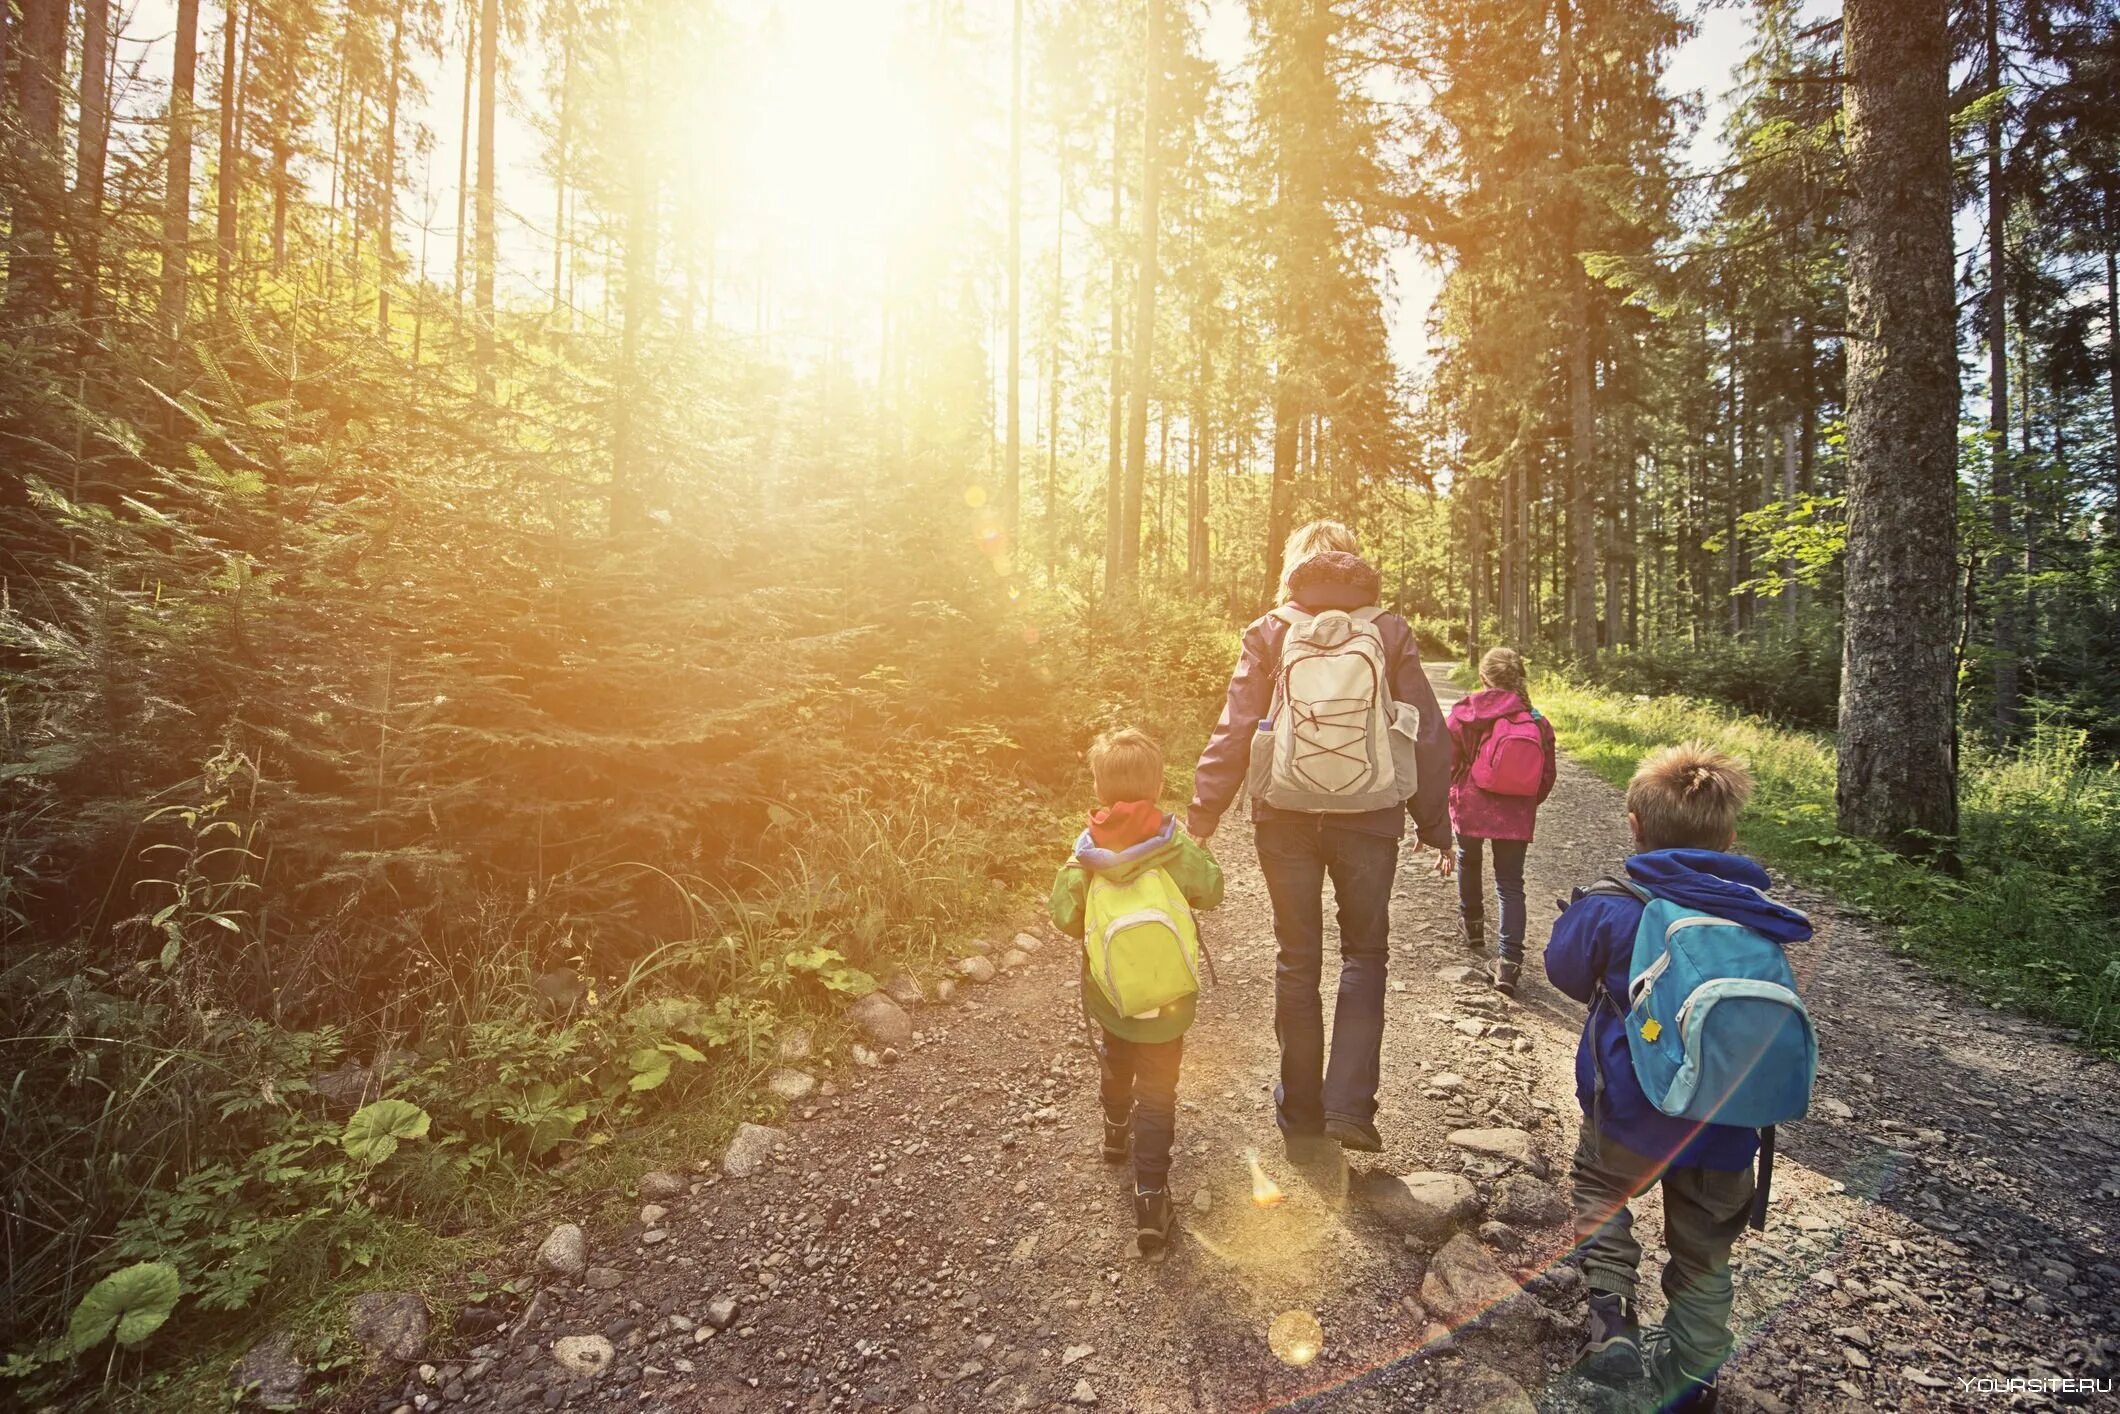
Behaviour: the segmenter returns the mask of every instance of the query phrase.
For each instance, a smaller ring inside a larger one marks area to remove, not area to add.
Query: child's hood
[[[1093,873],[1125,881],[1157,862],[1176,843],[1176,817],[1158,809],[1152,801],[1122,802],[1091,812],[1088,826],[1077,839],[1074,861]]]
[[[1814,927],[1804,914],[1766,896],[1763,891],[1771,883],[1766,871],[1754,861],[1741,855],[1698,849],[1667,849],[1636,854],[1627,861],[1627,870],[1634,879],[1656,896],[1746,926],[1782,944],[1811,938]]]
[[[1293,603],[1302,610],[1314,614],[1336,609],[1349,611],[1378,604],[1381,592],[1381,578],[1378,571],[1359,556],[1349,552],[1323,551],[1300,562],[1290,573],[1287,580]]]
[[[1490,721],[1528,710],[1529,704],[1517,693],[1503,689],[1482,688],[1463,697],[1452,709],[1452,715],[1462,722],[1475,723]]]

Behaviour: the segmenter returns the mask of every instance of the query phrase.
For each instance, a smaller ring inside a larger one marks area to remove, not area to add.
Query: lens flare
[[[964,490],[963,497],[966,506],[976,509],[986,505],[988,498],[988,494],[983,486],[971,485]]]
[[[1323,1337],[1321,1325],[1315,1315],[1306,1310],[1296,1309],[1283,1312],[1271,1323],[1267,1335],[1269,1346],[1275,1357],[1288,1366],[1302,1368],[1312,1363],[1322,1351]]]
[[[1252,1177],[1252,1201],[1259,1207],[1269,1207],[1281,1203],[1285,1196],[1281,1189],[1263,1170],[1256,1150],[1246,1154]]]

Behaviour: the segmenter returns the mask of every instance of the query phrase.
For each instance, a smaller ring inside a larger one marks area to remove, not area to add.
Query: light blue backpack
[[[1629,881],[1609,881],[1644,902],[1630,960],[1628,997],[1608,999],[1623,1017],[1635,1074],[1652,1104],[1666,1115],[1701,1122],[1764,1129],[1807,1113],[1818,1064],[1817,1037],[1783,946],[1750,928],[1655,896]]]

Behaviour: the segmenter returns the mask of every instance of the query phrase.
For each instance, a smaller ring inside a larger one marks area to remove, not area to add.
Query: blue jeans
[[[1528,841],[1484,840],[1460,835],[1457,843],[1456,872],[1461,916],[1478,917],[1484,914],[1482,895],[1482,846],[1492,846],[1496,891],[1499,906],[1498,949],[1501,960],[1522,963],[1526,925],[1526,910],[1524,870]]]
[[[1391,892],[1397,868],[1398,839],[1333,825],[1325,817],[1258,822],[1255,826],[1258,855],[1271,901],[1278,949],[1275,979],[1275,1028],[1281,1051],[1281,1077],[1275,1091],[1277,1120],[1285,1133],[1319,1134],[1327,1117],[1371,1123],[1375,1115],[1383,1028]],[[1333,882],[1342,960],[1327,1063],[1320,989],[1324,937],[1323,888],[1328,875]]]

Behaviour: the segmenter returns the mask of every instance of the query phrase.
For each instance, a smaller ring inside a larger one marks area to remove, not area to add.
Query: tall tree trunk
[[[60,290],[56,236],[67,211],[60,140],[69,25],[69,0],[23,0],[16,50],[16,131],[13,135],[12,220],[10,235],[6,311],[10,318],[51,313],[59,302]]]
[[[1158,123],[1163,82],[1161,48],[1162,0],[1146,0],[1141,198],[1139,203],[1136,265],[1133,361],[1120,548],[1122,582],[1130,588],[1139,578],[1141,551],[1141,521],[1145,486],[1148,409],[1152,392],[1158,272],[1159,198],[1161,157]]]
[[[239,192],[241,188],[241,131],[242,97],[238,39],[242,8],[238,0],[225,0],[222,39],[217,167],[214,308],[216,322],[225,321],[236,255]]]
[[[613,477],[609,501],[609,525],[614,534],[634,531],[643,524],[645,460],[639,438],[640,410],[645,398],[641,368],[641,347],[656,299],[658,182],[654,163],[639,142],[629,155],[623,275],[625,284],[621,329],[620,369],[615,407]]]
[[[2107,369],[2110,416],[2109,430],[2113,445],[2113,504],[2109,516],[2109,528],[2115,539],[2120,539],[2120,183],[2109,177],[2103,200],[2105,233],[2104,258],[2107,325]]]
[[[1113,105],[1110,236],[1111,260],[1110,360],[1108,410],[1108,460],[1105,490],[1104,591],[1108,597],[1117,593],[1122,579],[1120,526],[1123,504],[1122,444],[1124,423],[1123,352],[1123,309],[1125,296],[1122,259],[1123,109],[1115,97]]]
[[[2004,181],[2004,119],[1999,107],[2003,83],[2000,35],[2000,0],[1985,0],[1985,83],[1992,106],[1987,120],[1986,191],[1988,283],[1985,305],[1989,371],[1989,525],[1996,542],[1989,563],[1988,601],[1991,606],[1993,721],[1997,733],[2006,736],[2015,731],[2019,712],[2020,672],[2017,638],[2017,593],[2011,583],[2015,570],[2012,542],[2017,495],[2009,445],[2010,387],[2006,253],[2007,202]]]
[[[454,282],[454,321],[459,333],[463,317],[466,285],[472,145],[472,119],[477,93],[476,64],[480,23],[475,6],[483,4],[483,0],[463,0],[465,23],[463,82],[459,135],[459,166],[456,191]]]
[[[111,21],[109,0],[83,0],[84,30],[81,51],[80,118],[77,133],[74,203],[74,245],[77,273],[77,304],[83,324],[91,324],[97,315],[100,293],[101,253],[110,115],[109,85]]]
[[[163,330],[173,337],[181,333],[185,317],[188,289],[190,202],[199,0],[177,0],[174,61],[172,73],[161,258],[162,264],[159,315]]]
[[[405,10],[411,0],[395,0],[386,79],[383,148],[379,186],[378,241],[378,334],[387,341],[390,333],[391,296],[396,277],[395,231],[398,172],[398,120],[403,71]]]
[[[1009,176],[1007,240],[1007,368],[1005,382],[1005,449],[1003,499],[1004,526],[1010,554],[1015,554],[1021,519],[1021,258],[1024,0],[1014,0],[1011,45],[1011,96],[1009,126]]]
[[[1210,472],[1213,444],[1210,425],[1210,391],[1212,384],[1212,354],[1203,342],[1196,359],[1194,401],[1190,436],[1192,444],[1187,497],[1187,579],[1195,593],[1205,594],[1211,583],[1209,520],[1210,508]]]
[[[1569,530],[1571,542],[1567,597],[1571,603],[1570,645],[1573,656],[1580,662],[1594,662],[1598,646],[1596,567],[1596,430],[1592,400],[1594,391],[1590,295],[1587,273],[1581,263],[1583,194],[1578,185],[1567,192],[1568,328],[1566,353],[1569,391]],[[1571,0],[1557,0],[1562,161],[1566,173],[1580,183],[1583,88],[1577,60],[1577,16]]]
[[[1953,631],[1958,396],[1951,217],[1949,0],[1848,0],[1845,12],[1847,146],[1851,192],[1849,200],[1845,619],[1836,801],[1841,828],[1908,853],[1925,853],[1957,833]]]
[[[1058,173],[1059,196],[1055,206],[1053,284],[1050,309],[1047,443],[1044,493],[1042,500],[1044,557],[1048,580],[1052,578],[1059,560],[1057,504],[1057,483],[1058,443],[1061,413],[1061,360],[1065,324],[1065,220],[1068,203],[1068,171],[1063,146]]]
[[[554,160],[555,208],[554,214],[551,308],[555,321],[559,318],[566,303],[564,297],[565,259],[567,243],[567,223],[566,219],[572,132],[572,94],[574,75],[575,16],[571,6],[562,15],[561,52],[561,79],[555,131]],[[711,319],[711,290],[708,299]],[[567,325],[572,326],[571,313]]]
[[[474,282],[473,310],[477,391],[483,399],[495,395],[495,280],[497,255],[496,208],[496,130],[498,67],[498,0],[481,0],[478,57],[478,165],[475,201]]]

